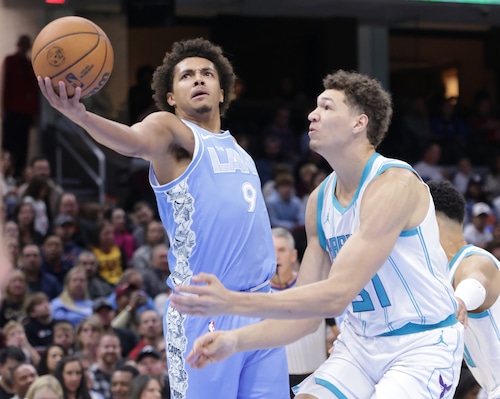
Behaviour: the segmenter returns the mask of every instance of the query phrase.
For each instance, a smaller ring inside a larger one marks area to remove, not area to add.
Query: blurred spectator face
[[[85,252],[85,253],[80,254],[78,258],[77,264],[81,266],[85,269],[86,273],[87,279],[92,279],[97,273],[98,262],[94,254],[89,252]]]
[[[48,301],[42,301],[42,302],[38,304],[33,307],[33,310],[28,316],[32,318],[37,320],[42,323],[45,324],[51,321],[52,317],[51,316],[51,309],[50,302]]]
[[[22,250],[22,260],[23,270],[29,272],[38,271],[40,267],[42,260],[39,247],[35,245],[29,245],[25,246]]]
[[[50,178],[50,173],[51,173],[50,169],[50,165],[48,161],[46,160],[37,160],[33,165],[33,175],[40,176],[47,178],[47,179]]]
[[[167,272],[169,271],[168,255],[169,251],[168,247],[165,245],[160,245],[156,247],[155,247],[152,254],[151,262],[151,266],[157,269]]]
[[[166,343],[164,339],[160,339],[157,345],[157,349],[160,353],[162,357],[162,367],[164,371],[168,370],[168,365],[166,353]]]
[[[113,399],[127,399],[128,394],[130,389],[130,383],[134,376],[131,372],[125,371],[120,371],[116,370],[112,375],[111,384],[111,393]]]
[[[76,271],[68,277],[68,283],[67,287],[69,293],[72,298],[77,300],[81,300],[85,298],[87,287],[87,283],[86,274],[83,270],[81,271]]]
[[[92,380],[90,372],[89,373],[90,365],[88,359],[84,357],[80,358],[80,362],[82,366],[83,374],[84,374],[87,386],[87,389],[91,390],[93,386],[93,380]]]
[[[109,307],[101,307],[98,311],[94,313],[99,319],[104,328],[104,329],[108,329],[111,325],[112,320],[115,316],[115,311],[112,309],[107,308]]]
[[[82,367],[79,361],[70,361],[65,364],[62,372],[63,382],[66,389],[70,395],[75,394],[80,386],[82,380],[83,372]]]
[[[26,288],[27,288],[25,280],[19,273],[14,273],[10,278],[7,284],[6,290],[9,294],[10,296],[14,297],[18,297],[23,296],[26,292]]]
[[[151,375],[155,377],[161,377],[164,371],[161,359],[158,359],[152,356],[146,356],[141,359],[141,361],[137,363],[137,368],[140,374],[146,374]]]
[[[101,230],[99,234],[99,241],[101,245],[111,248],[114,244],[114,229],[113,225],[109,224],[106,224]]]
[[[18,266],[15,264],[18,257],[19,251],[19,240],[13,237],[7,237],[6,240],[6,245],[9,258],[10,261],[13,267],[14,267]]]
[[[277,185],[276,190],[282,199],[286,201],[290,200],[292,196],[294,189],[294,185],[282,184],[278,186]]]
[[[141,395],[140,399],[161,399],[161,387],[160,382],[159,382],[155,379],[151,379],[146,386]]]
[[[10,170],[12,166],[12,158],[10,152],[6,151],[2,151],[1,153],[0,160],[2,167],[2,171],[4,176],[6,176],[10,175]]]
[[[20,364],[20,362],[14,359],[8,358],[7,358],[5,363],[2,365],[0,365],[0,376],[3,382],[8,386],[12,386],[12,375],[11,370],[12,370]]]
[[[154,340],[158,337],[161,337],[162,327],[159,315],[155,311],[151,310],[146,310],[140,315],[139,330],[139,334],[144,337]]]
[[[30,225],[33,223],[34,219],[34,212],[32,206],[29,204],[21,204],[19,210],[17,220],[19,226],[25,227]]]
[[[64,214],[72,216],[75,220],[77,220],[79,211],[79,208],[77,200],[74,194],[70,193],[63,193],[60,200],[59,211],[60,214]]]
[[[60,237],[54,235],[48,237],[45,241],[43,245],[43,249],[45,258],[48,262],[60,262],[63,251],[63,245]]]
[[[72,223],[64,223],[63,225],[55,227],[54,232],[62,241],[67,243],[71,241],[72,237],[75,232],[75,225]]]
[[[478,231],[482,231],[486,228],[488,224],[488,220],[489,216],[488,214],[479,214],[481,215],[471,217],[471,220],[475,227]]]
[[[121,349],[119,339],[115,336],[105,335],[101,337],[98,347],[97,352],[98,358],[102,360],[104,364],[111,365],[115,364],[118,360],[121,354]]]
[[[465,175],[469,175],[470,174],[472,170],[472,166],[470,160],[467,158],[461,158],[458,165],[459,169],[460,172]]]
[[[164,228],[161,222],[153,221],[148,224],[146,232],[146,242],[147,242],[151,245],[155,245],[164,242],[165,232]]]
[[[146,206],[142,206],[136,211],[135,216],[138,224],[142,225],[146,225],[148,223],[152,220],[153,220],[153,213],[151,209]]]
[[[111,218],[111,221],[114,226],[116,231],[125,231],[126,229],[126,216],[124,210],[120,208],[118,208],[113,210]]]
[[[56,367],[58,362],[61,360],[64,355],[63,350],[57,346],[53,346],[48,349],[47,360],[47,367],[50,372],[53,373]]]
[[[10,237],[12,237],[18,239],[19,237],[19,229],[17,223],[13,221],[8,221],[5,223],[4,232],[5,236]]]
[[[8,346],[12,345],[13,346],[21,346],[21,345],[26,338],[25,330],[21,327],[16,326],[11,328],[8,332],[5,337],[6,345]]]
[[[30,364],[23,364],[16,368],[13,374],[13,385],[14,391],[18,396],[20,398],[24,398],[31,384],[34,382],[38,375],[36,370],[34,366]]]
[[[61,328],[57,328],[54,332],[53,342],[60,345],[67,350],[68,350],[73,346],[74,342],[74,332],[72,328],[73,327],[69,325]]]
[[[99,339],[99,335],[100,335],[99,331],[96,327],[91,324],[87,322],[84,322],[81,328],[79,333],[78,338],[81,344],[85,347],[95,344]]]

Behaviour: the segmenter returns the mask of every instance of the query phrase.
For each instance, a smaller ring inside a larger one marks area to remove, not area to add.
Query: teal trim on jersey
[[[468,312],[468,318],[477,319],[488,317],[490,316],[490,314],[489,310],[486,310],[480,313],[474,313]]]
[[[473,246],[472,244],[467,244],[460,248],[456,254],[453,257],[449,263],[449,267],[450,271],[451,269],[454,265],[456,261],[462,254],[465,250]]]
[[[348,399],[348,397],[341,392],[336,386],[329,382],[323,379],[317,378],[315,378],[316,383],[324,387],[330,391],[335,395],[336,395],[338,399]]]
[[[344,208],[338,201],[335,195],[335,191],[337,180],[334,174],[334,180],[332,186],[332,192],[333,204],[336,209],[343,215],[352,205],[358,198],[360,190],[364,183],[369,173],[376,158],[377,158],[381,155],[379,153],[375,152],[368,160],[365,166],[356,192],[348,206]]]
[[[318,194],[317,209],[317,224],[318,236],[319,242],[321,246],[325,251],[327,250],[326,245],[326,238],[322,227],[321,218],[323,208],[324,194],[325,189],[327,182],[331,179],[331,175],[324,179],[323,183],[321,183]]]
[[[471,367],[477,367],[472,358],[468,350],[467,346],[464,346],[464,359],[468,366]]]
[[[474,247],[464,256],[464,259],[470,256],[475,255],[480,255],[487,256],[494,264],[499,270],[500,268],[500,263],[496,257],[494,255],[487,251],[479,247],[470,244],[462,248]]]
[[[409,323],[402,327],[396,330],[385,333],[378,335],[379,337],[390,336],[395,336],[411,334],[435,329],[440,328],[451,326],[458,322],[455,314],[453,312],[449,317],[442,321],[438,323],[430,325],[420,325],[412,323]]]
[[[408,230],[405,230],[401,232],[399,236],[402,237],[407,237],[417,235],[419,232],[418,227]]]

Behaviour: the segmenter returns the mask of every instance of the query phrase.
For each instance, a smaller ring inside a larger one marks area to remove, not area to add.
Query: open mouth
[[[192,95],[193,100],[195,98],[199,98],[207,95],[209,94],[205,91],[198,91],[196,92]]]

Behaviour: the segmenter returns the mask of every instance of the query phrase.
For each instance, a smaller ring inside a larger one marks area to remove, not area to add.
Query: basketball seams
[[[74,32],[66,34],[59,36],[55,39],[49,42],[36,53],[33,58],[33,63],[35,63],[37,59],[41,52],[42,52],[50,46],[60,40],[68,37],[71,36],[83,34],[95,35],[99,37],[102,36],[97,32],[90,32],[82,31],[80,32]],[[90,52],[94,50],[96,48],[95,47],[90,50]],[[89,54],[88,52],[85,56]]]

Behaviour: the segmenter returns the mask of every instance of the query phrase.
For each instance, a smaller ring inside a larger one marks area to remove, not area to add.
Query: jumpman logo
[[[325,223],[323,224],[329,223],[330,213],[327,213],[326,217],[323,223]]]
[[[440,395],[440,399],[444,398],[444,395],[451,389],[452,385],[447,385],[443,380],[442,375],[440,375],[439,378],[439,382],[442,389],[442,391]]]
[[[448,344],[444,341],[443,336],[443,332],[441,332],[441,334],[438,340],[434,345],[437,345],[442,344],[446,346],[448,346]]]

